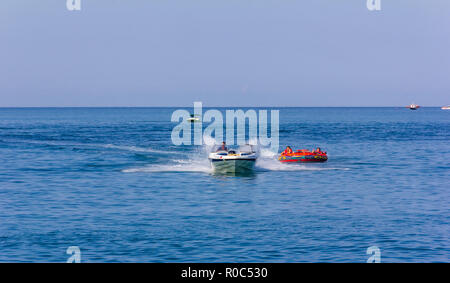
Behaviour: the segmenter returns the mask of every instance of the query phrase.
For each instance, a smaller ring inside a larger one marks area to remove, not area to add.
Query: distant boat
[[[450,105],[446,106],[441,107],[442,110],[450,110]]]
[[[420,108],[420,106],[416,104],[412,103],[414,104],[411,104],[405,107],[408,108],[411,110],[418,110],[416,109]]]
[[[200,120],[200,119],[199,115],[196,115],[192,114],[191,113],[190,118],[187,119],[187,121],[192,123],[196,122],[199,122]]]

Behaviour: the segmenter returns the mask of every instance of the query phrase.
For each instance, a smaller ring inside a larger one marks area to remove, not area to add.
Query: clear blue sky
[[[426,106],[439,106],[450,104],[450,0],[382,0],[382,11],[368,12],[365,0],[82,0],[82,12],[67,12],[65,0],[0,0],[0,106],[192,106],[193,101],[201,101],[208,106],[403,106],[412,102]]]

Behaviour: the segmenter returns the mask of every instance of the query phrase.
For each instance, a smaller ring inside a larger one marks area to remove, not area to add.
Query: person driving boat
[[[226,143],[224,142],[222,142],[222,145],[218,147],[216,151],[227,151],[228,150],[226,146]]]

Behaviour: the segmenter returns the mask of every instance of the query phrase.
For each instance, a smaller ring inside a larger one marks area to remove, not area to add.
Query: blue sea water
[[[364,262],[368,259],[367,248],[374,245],[381,249],[381,262],[450,262],[450,112],[434,108],[422,108],[414,112],[404,108],[280,108],[280,144],[301,148],[321,147],[329,153],[329,161],[323,164],[281,165],[270,152],[262,148],[255,174],[248,176],[222,176],[211,173],[204,146],[173,146],[170,137],[174,124],[169,121],[174,108],[1,108],[0,113],[0,262],[65,262],[69,256],[65,251],[70,245],[81,248],[81,262]]]

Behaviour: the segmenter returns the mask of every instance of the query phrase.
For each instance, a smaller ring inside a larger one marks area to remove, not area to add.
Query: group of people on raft
[[[280,154],[283,155],[287,155],[294,154],[294,152],[290,146],[287,146],[285,150]],[[319,147],[314,150],[310,152],[313,153],[319,154],[324,152]],[[305,150],[300,150],[303,151],[307,151]]]
[[[311,151],[304,149],[298,150],[294,152],[290,146],[287,146],[286,148],[277,159],[281,162],[323,162],[327,161],[328,157],[327,158],[327,153],[322,151],[320,148],[316,148],[315,150]]]

